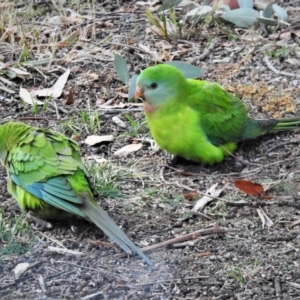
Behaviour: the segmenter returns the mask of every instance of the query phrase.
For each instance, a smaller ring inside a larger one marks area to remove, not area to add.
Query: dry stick
[[[92,240],[88,238],[86,241],[87,241],[87,243],[97,246],[104,246],[108,247],[117,248],[117,245],[116,244],[108,243],[109,242],[98,241]]]
[[[271,152],[278,148],[288,145],[293,144],[299,144],[299,141],[288,141],[290,142],[285,142],[277,145],[269,149],[269,152]]]
[[[248,174],[251,175],[253,175],[261,171],[262,167],[260,167],[255,169],[245,172],[244,171],[242,175],[239,171],[239,173],[219,174],[209,174],[210,177],[214,177],[229,176],[239,176],[243,175],[244,176]],[[198,173],[186,172],[183,170],[178,169],[170,166],[168,165],[163,166],[173,170],[177,172],[178,173],[182,173],[183,175],[190,176],[207,176],[207,174],[203,173]]]
[[[90,268],[83,265],[80,265],[73,263],[65,261],[54,261],[54,263],[63,264],[67,264],[75,267],[80,268],[86,269],[91,271],[95,271],[99,273],[101,272],[102,273],[110,274],[115,276],[119,276],[119,277],[121,276],[116,273],[111,272],[103,268],[101,268],[97,267],[97,269],[93,268]]]
[[[266,63],[270,70],[271,70],[275,73],[281,75],[289,76],[293,77],[300,78],[300,75],[293,73],[286,72],[277,70],[272,64],[270,61],[268,56],[264,56],[264,59]]]
[[[212,42],[208,48],[199,56],[189,60],[188,62],[191,64],[193,64],[197,62],[198,60],[202,61],[206,59],[210,54],[213,50],[216,44],[215,41],[212,41]]]
[[[205,276],[206,275],[202,276],[193,276],[189,277],[175,278],[162,279],[157,281],[152,281],[141,283],[129,285],[125,285],[125,286],[130,287],[135,287],[140,286],[153,284],[157,284],[166,282],[170,282],[186,280],[203,279],[207,279],[211,277],[209,276]]]
[[[244,163],[256,166],[262,167],[262,164],[254,163],[247,161],[249,160],[244,160],[237,157],[229,151],[224,147],[222,146],[224,145],[220,145],[220,146],[224,151],[228,153],[229,156],[231,156],[236,159],[236,160],[241,162]]]
[[[97,110],[97,111],[102,112],[113,114],[113,113],[128,112],[141,112],[144,110],[141,108],[117,108],[113,109],[113,108],[108,109],[104,108],[100,108],[98,109]]]
[[[51,102],[50,104],[55,110],[57,117],[58,121],[60,118],[60,116],[58,111],[58,107],[56,103],[55,102]]]
[[[185,211],[193,215],[203,217],[209,220],[212,220],[212,218],[203,213],[196,211],[190,210]]]
[[[159,243],[146,247],[140,249],[144,252],[145,252],[163,247],[168,246],[175,243],[178,243],[192,239],[196,239],[198,237],[202,235],[206,235],[220,233],[238,232],[240,230],[236,229],[225,229],[216,225],[211,228],[197,230],[197,231],[184,235],[175,238]],[[126,257],[127,255],[126,253],[123,253],[116,255],[116,257]]]
[[[139,48],[131,45],[118,43],[110,42],[105,42],[105,44],[118,46],[125,47],[133,49],[137,51],[140,51],[140,53],[142,49]],[[144,52],[143,50],[142,52]]]
[[[22,121],[33,120],[38,120],[36,121],[40,120],[44,120],[47,121],[52,120],[56,121],[59,119],[55,118],[51,118],[50,116],[50,118],[46,117],[48,118],[44,117],[20,117],[17,119]]]

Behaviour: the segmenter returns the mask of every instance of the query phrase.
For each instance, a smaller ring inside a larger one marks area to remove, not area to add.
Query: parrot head
[[[185,86],[187,85],[187,81],[179,70],[173,66],[164,64],[160,64],[155,66],[149,67],[144,70],[140,74],[137,79],[137,85],[135,93],[135,97],[141,99],[145,102],[149,104],[154,106],[158,106],[166,104],[167,102],[179,97],[185,90]]]

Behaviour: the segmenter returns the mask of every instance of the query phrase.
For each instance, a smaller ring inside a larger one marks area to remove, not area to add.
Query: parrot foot
[[[47,230],[51,230],[53,228],[52,224],[48,222],[38,218],[31,214],[33,213],[29,212],[28,212],[26,216],[27,220],[31,223],[35,223],[36,224],[32,225],[34,228],[35,229],[43,231]]]
[[[166,152],[165,161],[166,161],[166,165],[174,166],[175,165],[181,160],[181,157],[177,156],[174,155]]]
[[[215,172],[219,170],[219,165],[216,164],[211,166],[206,164],[192,162],[182,157],[168,154],[166,158],[166,162],[165,167],[175,168],[179,165],[184,166],[189,168],[187,170],[183,170],[183,172],[200,173],[210,174]]]

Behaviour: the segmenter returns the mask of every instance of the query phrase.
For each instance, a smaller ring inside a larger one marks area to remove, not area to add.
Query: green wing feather
[[[244,104],[240,99],[227,92],[218,84],[205,81],[188,80],[189,86],[189,95],[186,104],[189,105],[199,113],[200,117],[200,125],[211,143],[218,146],[228,142],[237,142],[243,140],[243,133],[247,124],[247,119],[248,119],[246,106]]]

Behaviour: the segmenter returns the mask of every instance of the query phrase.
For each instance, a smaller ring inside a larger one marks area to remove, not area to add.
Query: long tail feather
[[[120,248],[121,248],[126,252],[131,254],[133,252],[139,255],[147,264],[151,266],[152,264],[151,260],[131,241],[127,236],[115,223],[103,209],[96,203],[91,203],[87,200],[85,203],[83,210],[87,217],[101,229],[104,233],[118,244]]]
[[[294,117],[290,118],[283,118],[277,119],[278,123],[276,125],[273,129],[273,131],[278,131],[293,130],[299,128],[300,128],[300,117]]]

